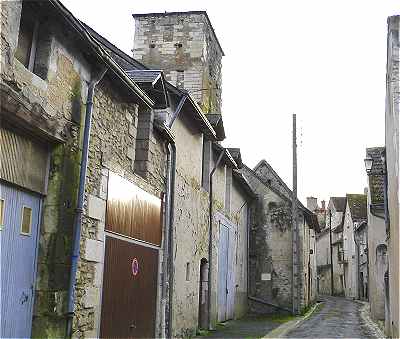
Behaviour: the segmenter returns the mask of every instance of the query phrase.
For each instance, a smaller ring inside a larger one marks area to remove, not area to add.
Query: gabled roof
[[[230,153],[234,159],[239,168],[240,168],[244,165],[243,164],[241,156],[240,148],[228,148],[228,149]]]
[[[121,82],[127,88],[138,98],[151,107],[155,104],[152,99],[135,83],[129,78],[120,65],[113,60],[107,52],[90,33],[82,23],[59,1],[57,0],[50,0],[47,2],[43,2],[42,5],[48,5],[55,9],[65,23],[72,28],[79,38],[91,51],[95,58],[104,63],[114,76],[114,78]]]
[[[167,90],[169,94],[178,96],[181,99],[184,95],[189,99],[186,100],[184,105],[187,109],[189,115],[198,123],[201,130],[209,139],[216,140],[216,133],[199,106],[189,93],[183,90],[178,89],[169,82],[165,81],[165,90]],[[88,26],[85,23],[84,25],[96,41],[112,52],[112,58],[124,69],[127,76],[129,78],[128,74],[134,74],[131,72],[137,70],[155,72],[160,72],[160,70],[151,70],[128,55],[107,40]],[[145,82],[141,83],[138,82],[136,85],[145,84]],[[137,74],[143,74],[142,72]]]
[[[344,212],[344,211],[346,207],[346,197],[332,197],[330,198],[337,212]]]
[[[208,113],[206,116],[208,120],[214,129],[216,133],[218,140],[221,141],[225,139],[226,137],[224,128],[223,123],[222,115],[221,114]]]
[[[210,20],[206,11],[187,11],[185,12],[160,12],[152,13],[132,14],[133,19],[134,18],[147,17],[156,17],[171,16],[188,15],[193,14],[204,15],[211,30],[212,34],[214,37],[221,53],[223,57],[225,55],[220,44]]]
[[[217,142],[213,142],[212,145],[213,149],[220,152],[223,151],[224,151],[224,155],[223,159],[226,165],[228,165],[233,168],[237,169],[238,167],[237,163],[235,161],[229,151],[229,149],[225,148]]]
[[[157,81],[162,77],[162,71],[158,70],[146,70],[130,69],[132,70],[127,70],[126,72],[132,80],[138,83],[149,83],[153,85],[154,86]]]
[[[373,163],[369,177],[369,188],[371,199],[371,204],[376,208],[383,210],[384,206],[384,176],[383,174],[385,170],[383,162],[381,156],[385,149],[384,147],[376,147],[372,148],[366,148],[366,156],[373,158]]]
[[[261,160],[253,170],[244,164],[243,165],[244,169],[251,173],[254,176],[263,184],[283,199],[291,203],[292,203],[293,199],[293,194],[292,192],[285,183],[273,169],[265,160]],[[308,209],[297,199],[297,205],[299,209],[303,214],[309,226],[319,233],[320,229],[318,219],[315,213],[314,213]],[[263,176],[256,172],[261,166],[265,166],[270,172],[278,183],[279,189],[278,189],[277,185],[272,182],[268,182]]]
[[[252,189],[246,178],[244,177],[242,173],[235,169],[234,168],[232,172],[233,176],[233,179],[237,181],[239,183],[246,193],[251,199],[255,199],[257,197],[255,193]]]
[[[346,196],[353,222],[358,222],[367,220],[367,196],[364,194],[347,194]]]

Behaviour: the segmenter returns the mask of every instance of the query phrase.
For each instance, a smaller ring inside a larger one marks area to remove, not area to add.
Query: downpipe
[[[208,329],[212,331],[211,314],[211,301],[212,279],[212,271],[213,267],[212,262],[213,251],[212,234],[213,208],[212,210],[213,204],[213,188],[212,179],[215,172],[219,165],[222,160],[222,158],[225,153],[225,148],[223,148],[214,166],[214,167],[210,173],[209,180],[209,186],[210,184],[209,191],[209,235],[208,258],[208,262],[209,266],[208,273],[208,308],[207,317]]]
[[[74,223],[73,247],[72,248],[71,265],[68,294],[67,315],[66,334],[66,338],[72,338],[72,327],[75,308],[76,277],[80,251],[81,229],[86,178],[89,149],[90,135],[92,116],[94,92],[96,86],[104,76],[108,68],[105,68],[96,75],[89,83],[86,104],[86,110],[85,119],[83,140],[79,181],[78,198]]]
[[[168,246],[168,259],[169,263],[168,272],[168,313],[167,311],[168,327],[167,325],[168,330],[167,337],[172,339],[172,319],[173,313],[172,309],[173,301],[174,275],[174,262],[173,258],[174,240],[174,218],[175,190],[176,168],[176,147],[175,143],[170,143],[170,159],[171,163],[170,172],[170,181],[169,204],[170,202],[169,211],[169,220],[168,237],[169,241]]]

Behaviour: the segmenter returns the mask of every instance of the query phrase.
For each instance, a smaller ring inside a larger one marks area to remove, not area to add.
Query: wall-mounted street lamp
[[[372,165],[373,165],[373,161],[372,157],[368,156],[364,159],[364,160],[366,171],[368,175],[371,173]]]

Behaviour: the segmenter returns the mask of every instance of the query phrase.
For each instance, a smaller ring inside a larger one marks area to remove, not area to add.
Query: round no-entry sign
[[[139,263],[137,259],[138,258],[133,258],[131,266],[133,276],[137,276],[139,272]]]

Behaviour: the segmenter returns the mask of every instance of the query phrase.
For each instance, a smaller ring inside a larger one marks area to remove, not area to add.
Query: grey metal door
[[[27,338],[31,336],[32,313],[34,293],[34,287],[36,268],[37,241],[40,213],[41,198],[0,182],[0,250],[1,254],[0,264],[1,286],[0,334],[0,338]]]
[[[236,290],[235,285],[236,250],[236,241],[235,226],[231,224],[229,228],[229,236],[228,259],[228,264],[227,287],[227,309],[226,320],[233,319],[234,317],[234,312],[235,294]]]
[[[218,321],[225,321],[227,318],[227,305],[228,283],[228,259],[229,237],[229,229],[222,224],[220,224],[219,237],[218,265]]]

